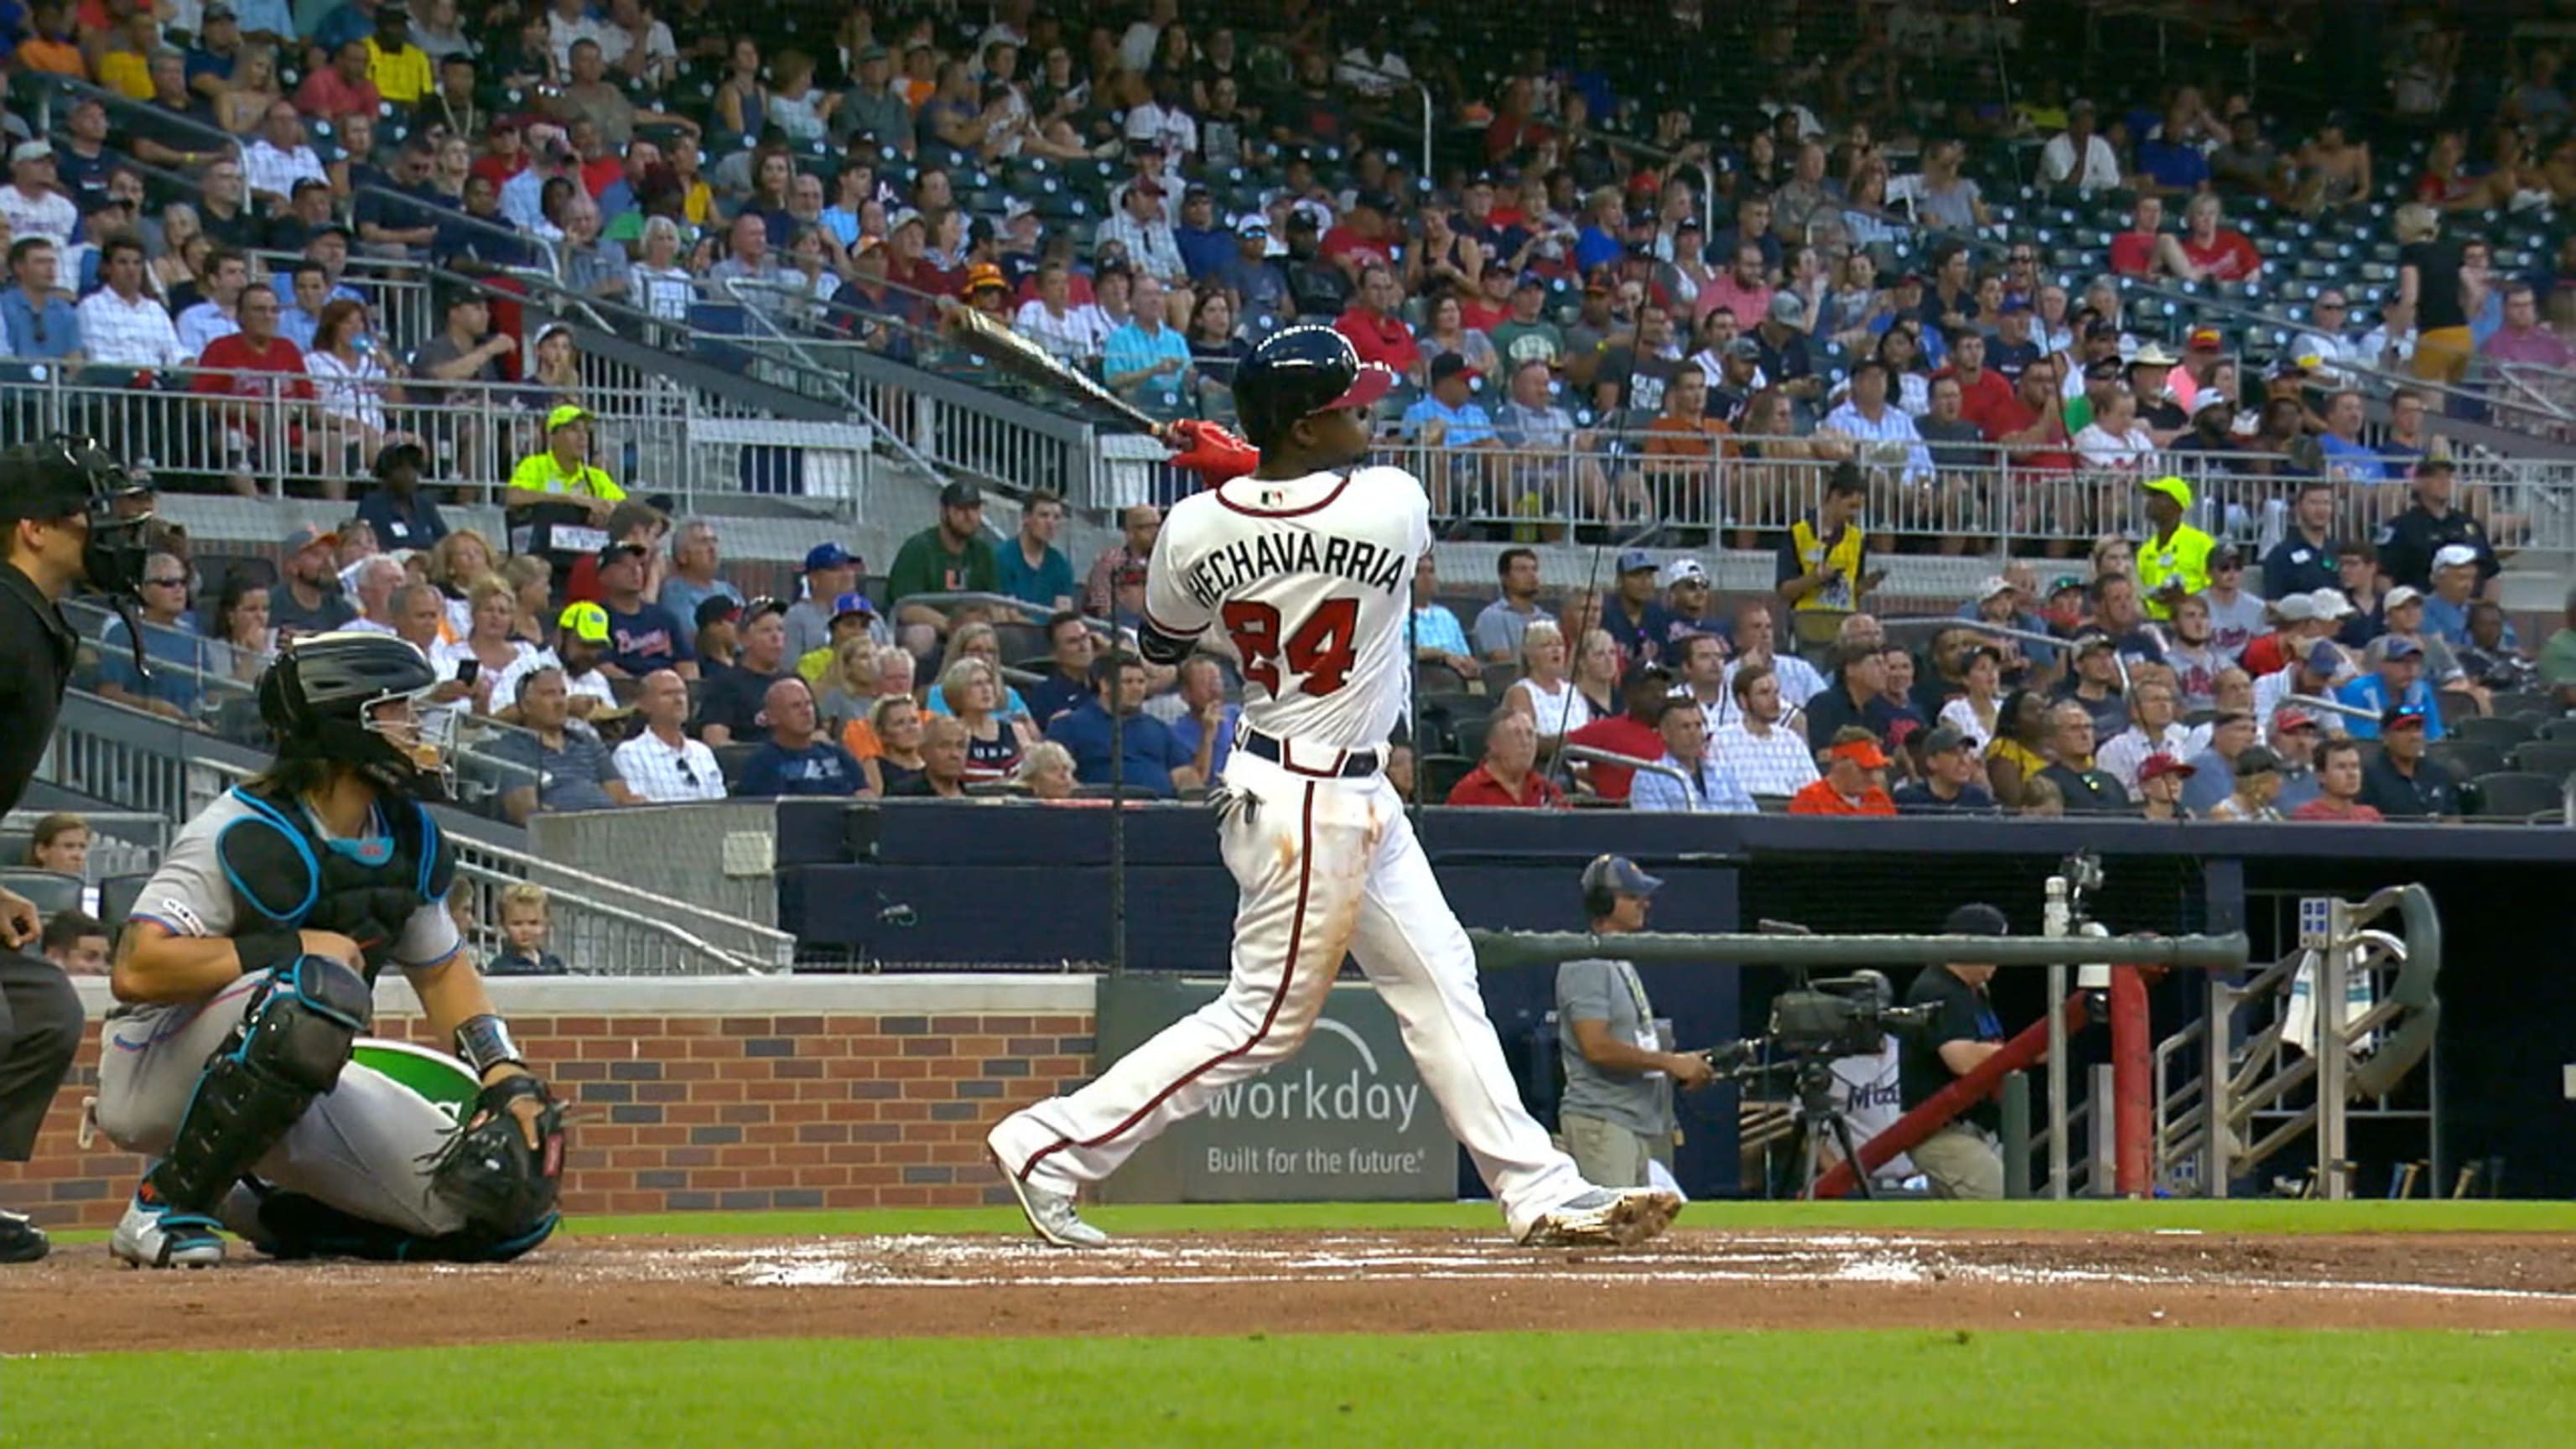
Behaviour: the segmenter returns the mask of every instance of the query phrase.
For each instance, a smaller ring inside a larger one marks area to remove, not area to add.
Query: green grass
[[[2576,1334],[2168,1332],[1969,1334],[1880,1331],[1813,1334],[1422,1335],[1217,1339],[758,1341],[314,1354],[169,1354],[21,1360],[0,1365],[0,1439],[31,1445],[241,1444],[284,1446],[509,1444],[554,1449],[719,1445],[1088,1446],[1466,1446],[1941,1444],[2063,1446],[2420,1445],[2482,1435],[2495,1444],[2576,1443]]]
[[[2576,1233],[2576,1202],[2552,1201],[2110,1201],[1954,1203],[1930,1202],[1706,1202],[1691,1204],[1680,1221],[1686,1227],[1753,1230],[1830,1229],[2117,1232],[2164,1229],[2258,1234],[2480,1232]],[[1433,1229],[1501,1230],[1498,1212],[1484,1203],[1146,1205],[1085,1207],[1084,1217],[1117,1234],[1213,1232]],[[738,1212],[575,1217],[565,1223],[568,1235],[799,1236],[877,1234],[987,1235],[1023,1233],[1026,1226],[1016,1208]],[[55,1232],[59,1245],[104,1241],[105,1231]]]

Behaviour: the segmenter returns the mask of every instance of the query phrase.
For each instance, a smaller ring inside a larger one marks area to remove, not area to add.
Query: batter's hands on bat
[[[1177,451],[1169,461],[1177,469],[1200,474],[1205,484],[1212,487],[1251,472],[1260,463],[1260,451],[1243,439],[1216,423],[1186,418],[1168,425],[1163,440]]]
[[[0,888],[0,945],[13,949],[39,938],[42,932],[42,918],[33,903],[4,888]]]

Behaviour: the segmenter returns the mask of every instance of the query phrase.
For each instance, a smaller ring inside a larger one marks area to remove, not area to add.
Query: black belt
[[[1380,750],[1343,751],[1337,768],[1326,770],[1311,769],[1287,763],[1284,757],[1286,752],[1282,740],[1259,731],[1246,728],[1241,731],[1238,746],[1250,754],[1276,764],[1297,774],[1327,778],[1365,778],[1377,774],[1382,763]]]

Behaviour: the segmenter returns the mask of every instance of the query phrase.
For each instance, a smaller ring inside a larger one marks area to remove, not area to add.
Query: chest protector
[[[230,793],[252,812],[224,827],[217,838],[217,853],[235,898],[237,939],[313,928],[346,934],[363,948],[369,981],[388,963],[406,925],[423,906],[443,902],[454,878],[455,854],[425,807],[416,801],[389,795],[379,798],[384,834],[365,840],[325,839],[301,804],[243,786]]]

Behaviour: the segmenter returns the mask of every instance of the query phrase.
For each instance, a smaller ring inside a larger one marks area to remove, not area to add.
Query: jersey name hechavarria
[[[1187,638],[1215,625],[1231,639],[1245,680],[1244,715],[1250,727],[1272,735],[1353,750],[1383,745],[1405,713],[1412,681],[1405,634],[1412,568],[1431,546],[1428,500],[1420,481],[1401,469],[1365,466],[1346,475],[1326,472],[1293,479],[1240,478],[1176,503],[1160,532],[1149,568],[1146,613],[1156,631]]]

